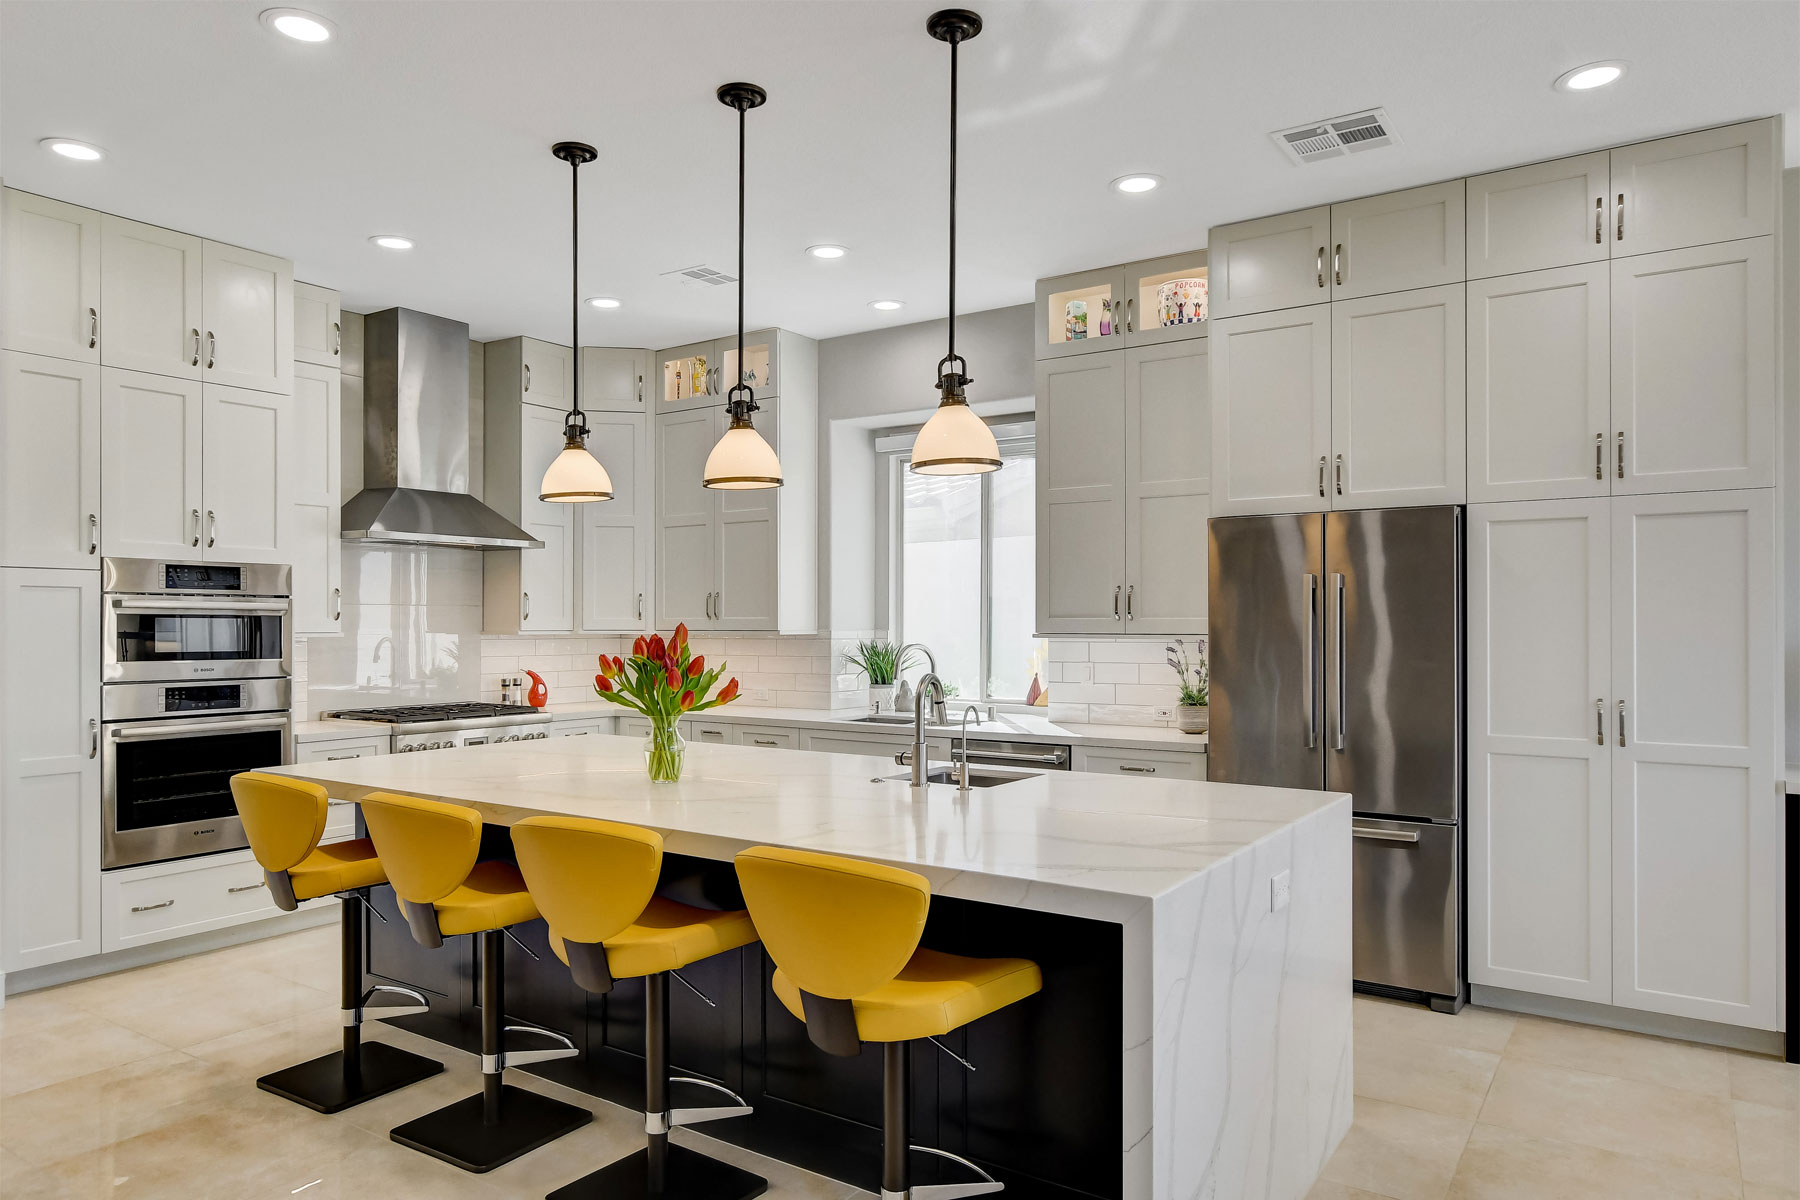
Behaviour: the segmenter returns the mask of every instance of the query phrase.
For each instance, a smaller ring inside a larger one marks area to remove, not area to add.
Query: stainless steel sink
[[[1035,777],[1035,772],[1010,771],[976,766],[970,770],[969,784],[971,788],[989,788]],[[957,785],[959,781],[955,766],[934,766],[927,774],[928,783]],[[911,772],[887,777],[889,780],[911,782]]]
[[[913,724],[914,719],[911,715],[893,714],[873,714],[850,719],[855,723],[869,723],[891,725],[902,725],[909,726]]]

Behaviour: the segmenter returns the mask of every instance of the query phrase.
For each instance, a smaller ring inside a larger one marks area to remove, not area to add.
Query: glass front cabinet
[[[1042,280],[1037,285],[1036,326],[1036,357],[1042,359],[1202,337],[1207,335],[1207,252],[1198,251]]]
[[[741,376],[735,335],[668,349],[658,353],[656,373],[659,411],[679,411],[723,402],[736,378],[753,387],[758,398],[778,396],[779,340],[775,329],[746,332]]]

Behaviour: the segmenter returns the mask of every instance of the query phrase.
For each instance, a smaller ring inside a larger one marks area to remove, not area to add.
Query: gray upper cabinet
[[[575,354],[569,347],[521,336],[484,343],[484,384],[488,398],[516,399],[520,403],[566,411],[570,406],[574,383]]]
[[[1206,528],[1210,513],[1211,432],[1209,340],[1198,339],[1183,343],[1130,349],[1125,352],[1125,545],[1126,595],[1124,632],[1146,634],[1194,634],[1207,628],[1208,555],[1194,551],[1195,540]]]
[[[1037,632],[1041,634],[1124,633],[1126,486],[1125,354],[1084,355],[1067,361],[1039,361],[1036,374],[1037,499]]]
[[[1618,257],[1773,234],[1778,200],[1776,121],[1772,118],[1625,146],[1610,152],[1611,192],[1615,209],[1612,220],[1611,254]]]
[[[1605,151],[1472,177],[1466,183],[1466,259],[1468,279],[1476,279],[1603,260],[1610,256],[1609,205],[1609,154]]]
[[[579,360],[582,405],[584,409],[609,412],[641,413],[646,411],[651,369],[651,352],[647,350],[588,346],[580,349]]]
[[[1124,267],[1110,267],[1037,281],[1036,310],[1035,358],[1042,359],[1097,352],[1117,348],[1125,343],[1126,288]]]
[[[1213,228],[1208,241],[1211,317],[1216,318],[1244,315],[1320,303],[1334,298],[1327,260],[1332,233],[1332,210],[1326,206]]]
[[[1132,347],[1161,344],[1207,336],[1208,330],[1208,252],[1204,249],[1135,263],[1126,266],[1124,280],[1126,345]]]
[[[1332,205],[1331,209],[1332,246],[1329,263],[1334,301],[1461,282],[1464,277],[1464,185],[1461,179]]]
[[[297,281],[294,285],[294,354],[297,361],[328,367],[340,367],[342,358],[342,318],[339,294],[333,290]]]
[[[202,377],[202,332],[206,323],[202,313],[204,240],[198,237],[108,215],[102,217],[101,298],[107,328],[100,359],[105,366],[196,380]]]
[[[21,352],[90,363],[99,363],[102,214],[29,193],[6,189],[0,217],[4,227],[3,270],[0,274],[5,303],[0,314],[0,346]]]
[[[657,399],[656,411],[678,411],[706,407],[720,401],[728,389],[721,361],[723,341],[704,341],[663,350],[656,355],[653,394]]]

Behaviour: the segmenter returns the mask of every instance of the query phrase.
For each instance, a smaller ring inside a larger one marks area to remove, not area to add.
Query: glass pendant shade
[[[945,399],[919,432],[914,443],[910,468],[915,473],[931,475],[959,475],[992,472],[1002,465],[995,435],[983,420],[962,399]]]
[[[570,440],[547,469],[540,488],[540,501],[575,503],[611,500],[613,496],[613,485],[605,468],[579,440]]]
[[[703,470],[703,486],[720,490],[753,490],[780,487],[783,483],[781,466],[775,451],[745,416],[741,422],[735,419],[710,453]]]

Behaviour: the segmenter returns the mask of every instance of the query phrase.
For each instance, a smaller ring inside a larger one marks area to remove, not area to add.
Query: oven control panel
[[[164,586],[167,590],[189,592],[241,592],[243,588],[242,567],[234,565],[182,563],[166,563],[164,567]]]
[[[201,685],[167,686],[162,691],[164,712],[171,713],[200,712],[237,710],[244,707],[242,684],[209,684]]]

